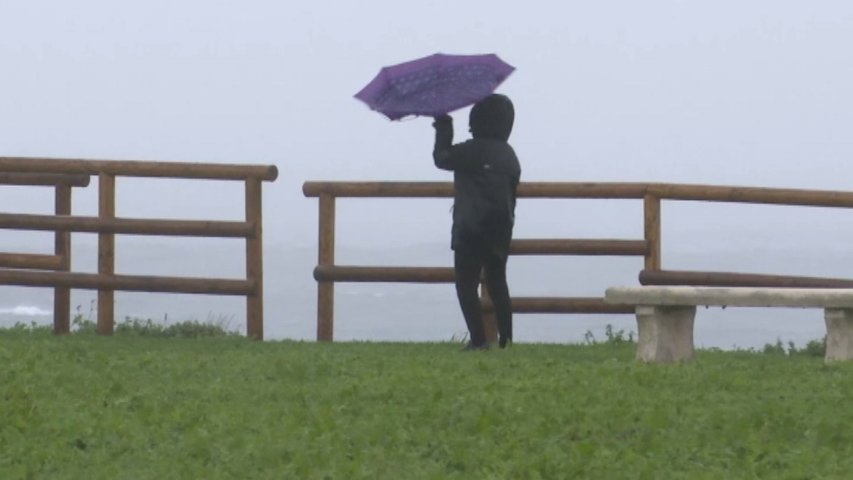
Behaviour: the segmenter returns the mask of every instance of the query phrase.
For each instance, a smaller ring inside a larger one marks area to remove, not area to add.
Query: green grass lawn
[[[239,338],[179,339],[120,336],[105,338],[81,334],[58,338],[42,332],[0,331],[0,478],[90,479],[332,478],[444,479],[629,478],[853,478],[853,364],[825,366],[821,358],[741,352],[702,352],[688,365],[643,365],[633,361],[633,344],[587,346],[517,345],[506,351],[459,353],[456,343],[431,344],[254,342]]]

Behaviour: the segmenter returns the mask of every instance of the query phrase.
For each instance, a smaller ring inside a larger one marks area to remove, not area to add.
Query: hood
[[[471,110],[469,120],[469,128],[474,138],[482,138],[495,139],[507,141],[511,133],[514,121],[514,108],[512,103],[509,98],[504,95],[498,94],[492,94],[476,103]]]

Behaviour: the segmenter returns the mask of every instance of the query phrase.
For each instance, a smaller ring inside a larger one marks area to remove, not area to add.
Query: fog
[[[498,90],[514,99],[517,125],[510,140],[522,160],[522,181],[645,181],[846,190],[852,176],[853,70],[848,51],[853,42],[853,4],[843,1],[739,1],[472,2],[322,1],[315,2],[155,0],[145,2],[0,0],[0,156],[20,156],[272,164],[279,168],[279,180],[264,185],[267,296],[301,305],[287,321],[311,331],[314,296],[303,294],[314,286],[304,256],[316,255],[317,201],[303,197],[301,187],[306,180],[450,180],[432,165],[430,119],[390,122],[351,97],[384,66],[434,53],[495,53],[518,69]],[[668,267],[851,277],[845,260],[853,234],[847,211],[769,206],[715,205],[688,202],[664,204],[664,265]],[[337,243],[342,252],[377,252],[379,263],[449,265],[449,200],[340,200]],[[240,219],[243,213],[242,186],[225,182],[119,179],[117,214],[132,217]],[[641,206],[634,202],[528,200],[519,205],[516,237],[600,237],[635,238],[643,233]],[[49,213],[52,197],[42,189],[0,187],[2,212]],[[4,232],[0,250],[47,252],[50,235]],[[95,215],[97,188],[92,186],[75,191],[74,214]],[[467,109],[454,113],[458,140],[466,139]],[[166,262],[181,272],[190,268],[181,253]],[[81,251],[74,265],[83,271],[96,268]],[[135,240],[119,239],[119,255],[134,250]],[[227,261],[222,275],[240,274],[241,265]],[[75,244],[92,244],[93,235],[74,235]],[[191,255],[198,239],[181,242]],[[409,249],[414,260],[391,254]],[[520,269],[532,259],[513,260]],[[232,249],[239,262],[242,248]]]

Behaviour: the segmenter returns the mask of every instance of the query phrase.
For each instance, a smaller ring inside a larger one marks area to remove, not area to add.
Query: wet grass
[[[0,331],[0,478],[292,478],[296,479],[545,478],[848,478],[853,469],[853,365],[824,366],[820,357],[749,352],[700,352],[696,361],[686,365],[644,365],[633,362],[633,345],[624,341],[585,346],[517,345],[507,351],[459,353],[457,344],[435,344],[254,342],[240,338],[155,338],[133,335],[104,338],[81,334],[58,338],[41,331]]]

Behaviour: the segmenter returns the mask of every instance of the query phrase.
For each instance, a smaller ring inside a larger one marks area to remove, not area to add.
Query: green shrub
[[[826,341],[825,337],[821,339],[810,340],[803,348],[797,348],[794,342],[790,341],[785,346],[779,338],[775,344],[765,344],[761,353],[772,355],[793,356],[797,355],[801,356],[820,357],[825,356],[826,348]]]
[[[28,324],[20,322],[16,322],[10,329],[10,330],[18,332],[41,333],[47,333],[52,331],[52,326],[46,325],[40,325],[35,322],[32,322]]]
[[[596,345],[600,343],[614,345],[622,345],[635,343],[635,335],[633,331],[628,331],[627,334],[623,328],[615,332],[611,324],[607,324],[605,328],[605,339],[602,343],[597,340],[592,332],[588,330],[584,335],[584,343],[588,345]]]
[[[222,316],[214,318],[210,317],[204,322],[196,320],[188,320],[170,324],[166,321],[161,323],[150,319],[134,318],[127,316],[123,321],[116,323],[114,331],[115,335],[142,336],[168,338],[191,338],[214,337],[241,336],[238,330],[231,328],[231,318]],[[85,317],[80,313],[78,307],[78,312],[71,321],[71,333],[77,335],[94,335],[97,331],[97,323],[89,317]],[[50,325],[40,325],[34,322],[27,324],[18,322],[10,330],[21,333],[50,334],[54,328]]]
[[[144,319],[125,317],[124,321],[116,325],[114,333],[119,334],[159,337],[173,337],[190,338],[235,336],[241,333],[228,327],[230,322],[226,319],[209,320],[205,322],[200,322],[195,320],[178,322],[173,324],[158,323],[150,319]]]

